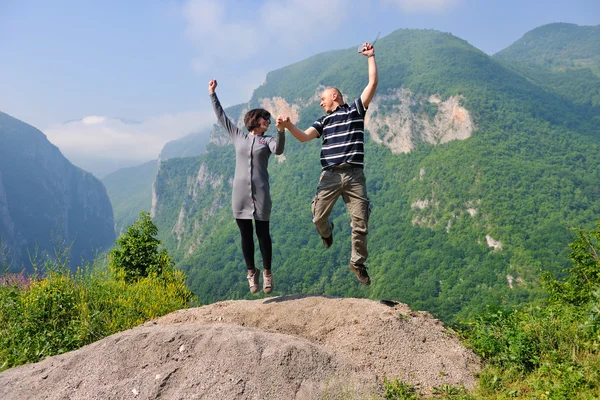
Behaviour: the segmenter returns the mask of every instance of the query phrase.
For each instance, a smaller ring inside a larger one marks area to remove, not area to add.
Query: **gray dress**
[[[237,219],[254,219],[262,221],[269,221],[270,217],[272,204],[270,194],[269,175],[267,170],[269,158],[272,152],[278,155],[283,153],[285,142],[284,133],[278,133],[276,138],[271,136],[250,134],[237,127],[226,115],[216,95],[212,93],[211,98],[214,111],[220,124],[226,129],[230,136],[236,152],[236,168],[233,182],[232,201],[233,216]]]

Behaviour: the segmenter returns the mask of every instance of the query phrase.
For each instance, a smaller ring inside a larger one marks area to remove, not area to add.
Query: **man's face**
[[[331,89],[327,89],[322,92],[320,105],[324,110],[327,113],[331,113],[334,109],[334,91]]]

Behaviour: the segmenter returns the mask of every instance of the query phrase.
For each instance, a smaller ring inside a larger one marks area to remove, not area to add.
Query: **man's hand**
[[[211,94],[211,95],[215,93],[216,88],[218,84],[216,79],[213,79],[209,81],[208,86],[208,93]]]
[[[368,58],[368,74],[369,80],[367,85],[361,94],[361,98],[363,106],[367,109],[375,93],[378,83],[378,78],[377,67],[374,55],[374,48],[371,43],[365,42],[363,45],[361,53]]]
[[[374,49],[373,45],[367,42],[365,42],[362,46],[361,54],[362,54],[368,57],[374,55]]]

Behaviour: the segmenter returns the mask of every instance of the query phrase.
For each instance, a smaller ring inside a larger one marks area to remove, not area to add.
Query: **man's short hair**
[[[260,118],[267,120],[271,119],[271,114],[267,110],[260,108],[256,109],[252,109],[246,113],[244,119],[244,123],[248,131],[252,132],[252,131],[260,126]]]
[[[343,96],[341,92],[338,88],[334,87],[329,87],[325,90],[332,90],[336,93],[338,100],[338,101],[340,104],[344,104]]]

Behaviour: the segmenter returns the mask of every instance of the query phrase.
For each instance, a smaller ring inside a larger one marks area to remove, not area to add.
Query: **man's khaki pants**
[[[319,235],[323,238],[331,236],[332,232],[328,218],[335,203],[341,194],[351,216],[352,240],[352,248],[351,263],[356,264],[364,264],[368,256],[367,244],[368,222],[370,211],[370,204],[367,196],[366,181],[362,168],[345,164],[340,166],[325,170],[321,174],[317,192],[312,202],[313,222]]]

